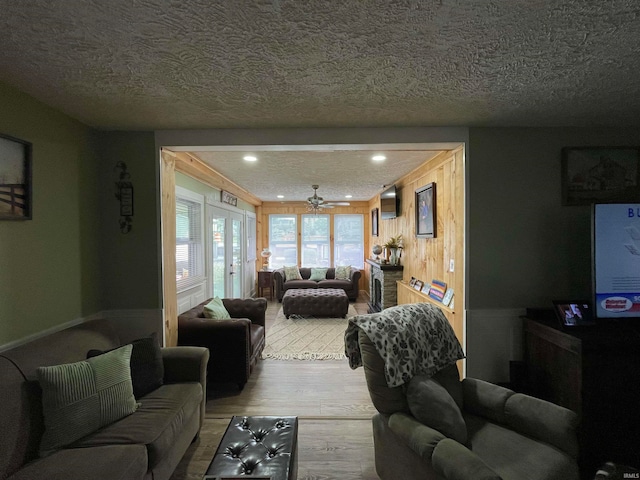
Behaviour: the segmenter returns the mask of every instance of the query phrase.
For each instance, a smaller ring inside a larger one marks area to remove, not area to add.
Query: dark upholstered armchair
[[[178,318],[178,345],[200,346],[207,347],[211,353],[208,364],[208,378],[210,382],[235,382],[241,390],[246,383],[265,346],[265,317],[268,301],[264,298],[248,298],[246,299],[223,299],[223,303],[232,318],[225,320],[205,318],[203,311],[210,299],[183,313]]]

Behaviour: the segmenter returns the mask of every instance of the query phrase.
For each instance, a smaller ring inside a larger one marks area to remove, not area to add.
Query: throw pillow
[[[467,428],[461,412],[453,398],[443,386],[431,378],[423,375],[418,375],[411,379],[407,388],[407,401],[411,412],[417,420],[464,445],[467,441]]]
[[[285,275],[285,281],[296,280],[300,280],[303,278],[302,277],[299,270],[297,266],[287,267],[285,265],[284,269]]]
[[[335,269],[335,279],[338,280],[350,280],[351,270],[351,266],[337,266]]]
[[[230,319],[231,317],[229,313],[226,309],[222,301],[219,297],[215,297],[206,305],[204,307],[203,313],[206,318],[217,319]]]
[[[160,345],[157,339],[157,335],[154,331],[150,336],[130,342],[133,347],[130,362],[131,375],[134,397],[138,399],[155,390],[163,385],[164,373],[164,367]],[[87,358],[91,358],[112,351],[90,350],[87,354]]]
[[[326,278],[327,268],[311,268],[311,271],[310,280],[314,281],[318,281],[325,280]]]
[[[79,362],[54,366],[39,367],[36,372],[42,391],[42,400],[45,430],[40,442],[40,455],[44,456],[134,412],[138,405],[133,394],[130,370],[130,359],[133,345],[127,345],[105,354]]]

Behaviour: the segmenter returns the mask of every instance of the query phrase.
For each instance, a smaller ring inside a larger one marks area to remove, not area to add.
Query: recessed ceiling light
[[[345,198],[352,198],[352,195],[350,194],[346,195],[345,194]]]
[[[386,156],[384,155],[374,155],[372,158],[372,160],[377,161],[382,161],[386,160]]]
[[[257,157],[251,155],[247,155],[242,158],[246,161],[253,162],[257,161]]]
[[[277,195],[277,198],[281,199],[284,198],[284,195]]]

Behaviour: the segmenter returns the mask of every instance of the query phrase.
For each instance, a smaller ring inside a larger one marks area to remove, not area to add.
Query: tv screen
[[[592,246],[594,305],[597,318],[640,318],[640,203],[604,203],[593,205],[592,226],[593,242]]]
[[[398,215],[398,198],[396,189],[395,184],[381,193],[380,197],[381,203],[380,213],[381,219],[387,219],[396,218]]]

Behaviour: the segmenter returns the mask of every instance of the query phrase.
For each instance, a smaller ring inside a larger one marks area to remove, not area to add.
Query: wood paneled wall
[[[455,150],[444,152],[430,160],[398,181],[396,185],[401,199],[401,215],[395,219],[379,220],[379,237],[369,237],[369,245],[383,244],[392,236],[402,234],[404,239],[404,249],[402,253],[401,263],[404,267],[403,280],[406,284],[414,277],[427,283],[434,279],[442,280],[455,291],[454,309],[443,309],[463,346],[464,318],[464,214],[465,210],[464,189],[464,149],[461,147]],[[432,182],[436,182],[436,213],[437,219],[436,238],[431,239],[417,238],[415,222],[415,191]],[[428,300],[426,295],[399,288],[398,296],[400,304]],[[379,196],[369,203],[369,209],[380,208]],[[450,272],[450,260],[454,260],[454,271]],[[369,273],[367,266],[365,275],[368,283]]]

